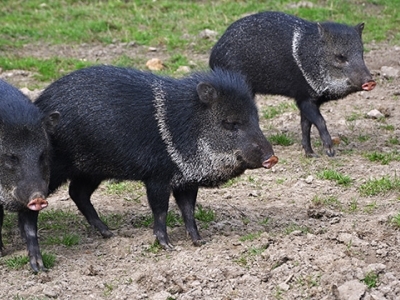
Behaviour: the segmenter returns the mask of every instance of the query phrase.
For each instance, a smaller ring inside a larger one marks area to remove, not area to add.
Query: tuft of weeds
[[[377,287],[379,277],[379,275],[372,271],[368,273],[365,276],[361,281],[365,283],[369,289]]]
[[[261,236],[261,232],[257,232],[259,233],[250,233],[243,236],[239,238],[239,241],[243,242],[246,241],[252,241],[260,237]]]
[[[318,178],[323,179],[334,181],[338,184],[341,185],[345,186],[349,186],[352,181],[352,180],[348,175],[344,175],[340,173],[335,170],[331,169],[327,169],[322,171],[317,174]]]
[[[124,200],[129,201],[133,201],[139,203],[140,203],[140,199],[145,193],[144,189],[144,185],[142,182],[138,181],[124,181],[110,180],[105,183],[106,193],[111,194],[119,195],[120,196],[124,196]],[[135,195],[132,199],[131,195]]]
[[[29,263],[29,259],[28,256],[24,256],[20,255],[22,256],[16,256],[9,258],[5,260],[6,266],[10,269],[20,269],[28,263]]]
[[[50,236],[45,239],[44,244],[49,245],[64,245],[68,247],[71,247],[79,244],[81,238],[80,235],[74,234],[70,234],[66,233],[60,236],[56,235],[54,235]]]
[[[318,207],[323,206],[329,206],[329,207],[341,210],[342,208],[342,204],[338,199],[336,196],[330,196],[324,197],[317,195],[316,195],[312,198],[311,202],[312,202],[314,206]]]
[[[280,133],[278,134],[272,135],[267,138],[273,145],[289,146],[293,144],[294,143],[294,139],[290,136],[284,133]]]
[[[284,112],[297,109],[296,105],[292,102],[289,103],[285,102],[283,103],[281,103],[277,106],[267,106],[267,107],[263,109],[262,114],[263,118],[268,119],[272,119],[277,116],[283,114]]]
[[[363,196],[372,196],[380,194],[385,194],[390,191],[396,190],[400,190],[400,179],[395,176],[394,178],[390,178],[386,176],[383,177],[379,179],[370,179],[359,187],[359,193]]]
[[[391,218],[390,222],[395,228],[400,229],[400,211],[399,213]]]
[[[373,162],[379,162],[383,165],[387,165],[388,164],[392,161],[400,161],[400,153],[396,150],[393,151],[384,153],[375,151],[368,153],[364,154],[364,156],[368,159]]]
[[[207,223],[209,223],[215,220],[215,213],[212,209],[208,208],[210,209],[203,208],[203,206],[201,205],[197,205],[197,208],[195,212],[195,218],[200,221]]]

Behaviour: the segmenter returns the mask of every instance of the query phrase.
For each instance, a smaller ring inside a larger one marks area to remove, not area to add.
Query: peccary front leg
[[[333,148],[333,143],[330,135],[327,129],[325,121],[319,110],[319,106],[314,103],[310,101],[297,101],[297,103],[301,113],[302,142],[302,145],[305,151],[307,157],[315,157],[316,155],[312,149],[310,139],[310,134],[311,124],[313,124],[317,127],[326,153],[329,157],[333,157],[335,155],[335,151]]]
[[[2,229],[4,217],[4,209],[2,205],[0,205],[0,258],[3,254],[4,244],[3,245],[2,238]]]
[[[151,208],[154,218],[154,223],[153,232],[160,245],[167,250],[173,250],[174,246],[170,243],[167,232],[166,221],[169,204],[169,198],[171,193],[169,183],[163,183],[159,181],[154,180],[150,180],[145,182],[146,190],[149,204]]]
[[[104,238],[110,238],[113,234],[109,229],[107,225],[102,222],[99,217],[90,200],[92,193],[94,192],[101,182],[101,180],[93,180],[85,178],[75,178],[71,180],[69,187],[69,194],[72,200],[74,201],[78,208],[85,217],[89,223],[91,225],[99,231]]]
[[[38,211],[26,210],[19,211],[18,216],[18,223],[22,237],[24,238],[27,244],[28,254],[31,266],[34,272],[36,273],[40,271],[46,271],[43,262],[39,247],[38,239],[37,234],[37,229]]]
[[[194,245],[199,246],[204,243],[199,233],[194,216],[194,213],[197,195],[198,187],[194,186],[195,187],[183,188],[173,190],[173,194],[180,209],[183,217],[186,229],[192,240]]]

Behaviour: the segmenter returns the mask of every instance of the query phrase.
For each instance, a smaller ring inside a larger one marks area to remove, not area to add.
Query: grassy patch
[[[398,213],[398,214],[391,218],[390,222],[395,228],[400,229],[400,213]]]
[[[317,195],[315,195],[311,200],[314,206],[318,207],[323,206],[328,206],[332,208],[341,210],[342,208],[342,204],[338,199],[336,196],[330,196],[324,197]]]
[[[268,119],[272,119],[277,116],[282,114],[287,111],[294,110],[298,109],[297,108],[295,104],[293,102],[289,103],[283,102],[285,103],[281,103],[277,106],[268,106],[262,110],[262,114],[263,118]]]
[[[64,245],[68,247],[71,247],[79,244],[81,238],[80,235],[66,233],[60,236],[56,235],[51,235],[46,238],[44,242],[44,244],[49,245]]]
[[[267,138],[273,145],[289,146],[293,144],[294,142],[293,138],[285,133],[280,133],[278,134],[272,135]]]
[[[167,212],[166,225],[169,227],[174,227],[182,225],[184,223],[182,218],[179,213],[172,211]],[[133,226],[137,228],[144,227],[148,228],[152,226],[154,222],[154,218],[152,214],[140,216],[133,222]]]
[[[205,223],[209,223],[215,220],[215,212],[211,209],[203,208],[202,205],[197,205],[197,209],[195,211],[195,218],[200,221]]]
[[[394,178],[390,178],[385,176],[384,177],[377,179],[370,179],[359,187],[359,191],[362,196],[372,196],[380,194],[385,194],[390,191],[396,190],[400,190],[400,179],[395,176]]]
[[[243,236],[239,238],[239,241],[243,242],[246,241],[252,241],[260,237],[261,236],[261,232],[257,232],[259,233],[250,233]]]
[[[396,150],[395,150],[391,152],[386,152],[386,153],[374,151],[369,153],[364,154],[364,156],[368,159],[373,162],[379,162],[383,165],[387,165],[388,164],[392,161],[400,161],[400,153]]]
[[[361,281],[365,283],[369,289],[377,287],[378,279],[378,274],[374,273],[373,270],[365,275],[365,278],[361,280]]]
[[[138,203],[140,202],[140,198],[145,194],[144,184],[142,182],[138,181],[122,181],[110,180],[105,183],[106,193],[109,194],[114,194],[119,196],[123,196],[125,201],[133,201]]]
[[[335,170],[331,169],[327,169],[322,171],[317,174],[318,178],[323,179],[334,181],[339,185],[348,186],[351,184],[352,180],[348,175],[345,175],[340,173]]]
[[[14,269],[18,270],[22,268],[29,263],[29,257],[27,256],[19,255],[21,256],[16,256],[8,258],[4,260],[6,265],[9,269]],[[42,257],[45,268],[50,269],[54,267],[56,256],[52,254],[46,252],[42,252]]]

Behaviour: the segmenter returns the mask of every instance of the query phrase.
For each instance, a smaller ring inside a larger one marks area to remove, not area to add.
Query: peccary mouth
[[[45,199],[41,198],[36,198],[32,200],[27,204],[27,207],[31,210],[35,211],[39,211],[47,207],[48,206],[48,202]]]
[[[273,155],[271,157],[262,163],[262,166],[267,169],[269,169],[273,167],[278,161],[279,160],[277,156]]]
[[[362,85],[362,89],[366,91],[370,91],[374,89],[376,85],[376,82],[374,80],[370,80]]]

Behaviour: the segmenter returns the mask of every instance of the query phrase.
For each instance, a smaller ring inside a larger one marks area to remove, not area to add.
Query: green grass
[[[336,196],[328,196],[324,197],[317,195],[315,195],[311,200],[314,205],[318,207],[323,206],[329,206],[329,207],[341,210],[342,208],[342,204],[338,199]]]
[[[365,283],[369,289],[377,287],[378,279],[378,275],[372,271],[365,275],[365,278],[361,280],[361,281]]]
[[[352,180],[348,175],[345,175],[340,173],[335,170],[331,169],[327,169],[322,171],[317,174],[318,178],[323,179],[334,181],[339,185],[348,186],[351,184]]]
[[[20,255],[21,256],[16,256],[5,259],[5,265],[10,269],[14,269],[18,270],[22,268],[29,263],[29,257]],[[56,256],[53,254],[48,253],[42,251],[42,257],[45,268],[49,269],[53,268],[56,260]]]
[[[250,233],[243,236],[239,238],[239,241],[243,242],[246,241],[252,241],[260,237],[261,236],[261,232],[257,232],[259,233]]]
[[[148,214],[150,215],[144,215],[140,216],[133,222],[133,226],[137,228],[144,227],[148,228],[152,226],[154,222],[154,218],[152,214]],[[169,227],[174,227],[182,225],[184,223],[182,218],[180,214],[176,212],[172,211],[167,212],[166,225]]]
[[[198,220],[205,223],[209,223],[215,220],[215,213],[212,209],[208,208],[203,208],[203,206],[198,204],[194,215],[197,220]]]
[[[400,179],[396,177],[392,178],[385,176],[384,177],[377,179],[368,179],[366,183],[362,184],[359,188],[359,191],[362,196],[374,196],[380,194],[385,194],[389,192],[390,191],[399,191],[400,189]]]
[[[394,151],[384,153],[375,151],[368,153],[364,154],[364,156],[368,159],[373,162],[379,162],[383,165],[387,165],[388,164],[392,161],[400,161],[400,153],[396,150],[392,150]]]
[[[398,214],[391,218],[390,222],[395,228],[400,229],[400,211]]]
[[[170,70],[174,70],[181,65],[187,65],[195,53],[208,54],[216,39],[200,38],[200,33],[205,29],[214,30],[218,39],[230,24],[247,14],[270,10],[287,12],[312,21],[320,21],[331,20],[352,25],[365,21],[363,38],[366,43],[373,41],[389,41],[394,44],[400,42],[400,11],[397,0],[365,0],[361,6],[358,0],[347,1],[343,0],[311,1],[314,5],[310,8],[288,6],[294,1],[288,0],[262,2],[255,0],[247,0],[229,1],[225,0],[209,1],[187,1],[169,0],[147,1],[138,0],[130,1],[121,1],[117,0],[99,1],[55,0],[47,3],[40,0],[22,1],[3,0],[0,7],[0,18],[2,22],[0,29],[0,49],[3,53],[0,60],[0,67],[4,70],[15,68],[37,72],[36,79],[46,82],[57,78],[70,71],[98,62],[58,57],[43,58],[39,57],[21,57],[14,53],[13,49],[20,48],[27,44],[39,44],[52,45],[56,44],[77,45],[84,43],[93,44],[130,43],[163,49],[170,57],[166,63]],[[122,56],[112,63],[119,65],[143,66],[144,62]],[[281,113],[282,105],[278,105],[276,113],[273,107],[270,112],[266,112],[265,117],[270,118],[277,113]],[[286,102],[283,106],[292,106]]]
[[[267,139],[274,145],[289,146],[292,145],[294,143],[294,139],[290,136],[285,133],[278,133],[280,134],[270,135]]]
[[[283,102],[276,106],[268,106],[262,110],[262,116],[266,119],[272,119],[277,116],[285,112],[292,110],[296,110],[297,108],[294,102]]]

